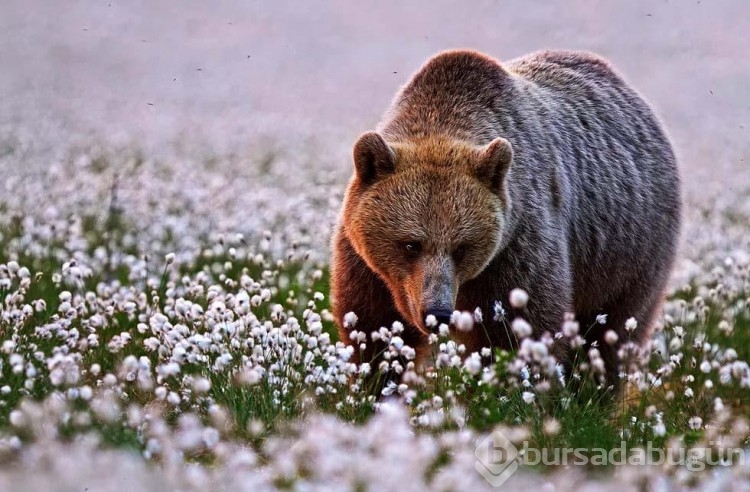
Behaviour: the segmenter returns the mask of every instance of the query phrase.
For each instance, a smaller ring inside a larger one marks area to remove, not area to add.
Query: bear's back
[[[430,59],[398,92],[377,129],[390,141],[409,141],[432,135],[442,135],[476,144],[486,144],[497,132],[497,124],[494,111],[512,84],[511,77],[496,60],[477,52],[466,50],[455,50],[441,53]]]
[[[543,51],[507,62],[507,70],[525,80],[546,106],[544,117],[541,121],[550,150],[543,156],[532,143],[531,160],[533,166],[543,166],[555,154],[555,172],[567,206],[567,231],[577,296],[577,311],[590,308],[586,299],[596,299],[599,303],[615,297],[628,286],[643,284],[648,279],[661,280],[670,266],[676,245],[680,221],[680,182],[675,155],[668,138],[651,108],[605,59],[586,52]],[[528,179],[529,164],[525,163],[526,173],[520,180]]]

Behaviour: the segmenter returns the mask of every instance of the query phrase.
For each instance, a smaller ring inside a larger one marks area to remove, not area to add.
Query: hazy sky
[[[541,48],[589,49],[608,57],[655,106],[674,138],[690,179],[725,173],[748,155],[750,122],[750,4],[747,0],[597,1],[380,1],[371,3],[343,1],[111,1],[0,0],[0,124],[8,128],[59,125],[69,133],[136,139],[157,146],[185,135],[221,149],[261,135],[272,139],[314,139],[333,156],[343,156],[357,134],[374,126],[395,91],[426,58],[442,49],[470,46],[503,60]],[[39,139],[54,138],[54,130],[40,131]]]

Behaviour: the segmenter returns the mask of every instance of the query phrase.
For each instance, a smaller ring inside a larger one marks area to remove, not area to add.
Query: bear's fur
[[[617,383],[616,349],[603,341],[604,333],[612,328],[622,340],[643,341],[660,304],[676,250],[680,221],[680,188],[675,156],[667,136],[648,105],[602,58],[585,52],[541,51],[503,64],[474,51],[449,51],[431,58],[399,92],[376,132],[365,133],[354,146],[355,173],[348,186],[332,245],[332,302],[342,340],[351,344],[343,318],[350,311],[359,316],[355,329],[369,334],[364,354],[355,346],[357,361],[369,361],[384,348],[370,340],[369,333],[399,320],[405,327],[402,337],[423,359],[430,330],[425,323],[426,314],[436,314],[441,321],[447,311],[482,309],[485,329],[451,333],[472,352],[486,346],[512,348],[516,340],[507,323],[519,314],[530,322],[536,334],[560,331],[566,312],[573,312],[586,334],[587,342],[598,341],[611,385]],[[516,313],[507,303],[509,292],[518,286],[531,296],[526,308]],[[494,301],[501,301],[508,312],[505,320],[493,320]],[[640,326],[631,334],[625,333],[625,321],[634,316]],[[598,314],[607,314],[606,325],[594,323]]]

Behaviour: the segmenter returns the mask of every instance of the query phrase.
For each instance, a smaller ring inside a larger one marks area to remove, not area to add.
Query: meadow
[[[475,449],[489,433],[498,430],[523,453],[548,452],[550,464],[555,449],[586,448],[586,466],[526,465],[508,483],[549,483],[564,488],[613,481],[636,488],[662,483],[683,486],[736,483],[745,476],[744,456],[750,434],[750,255],[737,248],[718,261],[708,258],[681,262],[651,341],[643,347],[624,343],[619,395],[600,383],[602,365],[596,350],[579,350],[570,375],[548,353],[554,339],[528,340],[523,320],[507,320],[508,329],[522,341],[513,354],[489,348],[470,355],[445,336],[433,336],[434,358],[425,370],[413,367],[413,350],[402,342],[398,323],[375,334],[352,332],[357,343],[370,343],[374,336],[389,342],[384,365],[354,364],[337,334],[329,311],[326,236],[299,221],[264,230],[277,216],[247,212],[263,210],[264,194],[241,193],[240,184],[221,182],[211,189],[213,161],[189,166],[177,158],[160,161],[131,150],[96,147],[72,150],[47,167],[24,170],[21,140],[4,138],[6,167],[17,171],[6,182],[6,190],[23,189],[0,203],[0,372],[0,489],[43,489],[51,479],[59,490],[116,488],[193,490],[328,489],[354,490],[403,489],[458,490],[490,488],[474,467]],[[675,458],[659,466],[615,466],[591,457],[624,446],[632,457],[651,447]],[[746,216],[704,209],[697,229],[719,222],[728,241],[747,234]],[[462,313],[463,321],[479,330],[485,317],[503,317],[508,303],[526,303],[522,292],[498,301],[493,313]],[[261,165],[226,161],[223,168],[261,169],[244,178],[271,190],[276,176]],[[578,348],[587,329],[569,318],[559,332]],[[341,184],[322,185],[305,200],[321,201],[334,189],[329,207],[334,215]],[[386,369],[401,373],[401,384],[390,383],[377,397],[370,387]],[[207,197],[222,197],[227,207],[226,222],[216,224],[216,203]],[[288,210],[315,211],[315,207],[290,197]],[[356,331],[356,313],[346,318]]]

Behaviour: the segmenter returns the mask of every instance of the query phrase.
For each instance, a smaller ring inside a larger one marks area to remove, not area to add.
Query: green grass
[[[485,384],[480,376],[472,376],[460,368],[434,369],[437,376],[425,385],[416,387],[407,404],[415,418],[431,409],[446,417],[439,427],[415,426],[420,432],[438,433],[464,425],[484,433],[500,425],[527,429],[529,446],[537,449],[584,448],[617,449],[624,440],[630,448],[649,443],[664,446],[673,437],[688,443],[700,442],[704,431],[690,429],[689,419],[698,415],[706,424],[714,419],[714,398],[720,398],[736,417],[750,418],[750,394],[736,384],[721,385],[715,370],[705,375],[699,368],[704,355],[701,347],[693,347],[697,338],[714,345],[707,354],[718,361],[729,347],[736,351],[738,361],[750,359],[750,317],[746,306],[731,311],[734,328],[730,335],[719,328],[731,308],[736,308],[747,293],[723,293],[707,300],[705,319],[674,319],[673,324],[685,327],[681,362],[664,382],[640,391],[626,384],[624,396],[614,400],[585,374],[575,385],[569,380],[566,386],[539,394],[531,404],[524,401],[522,388],[506,382],[514,380],[507,367],[514,354],[498,353],[493,368],[498,384]],[[232,258],[227,246],[219,254],[200,255],[192,263],[166,266],[161,256],[149,260],[149,282],[130,280],[132,272],[122,263],[95,272],[78,286],[65,285],[52,279],[61,273],[61,259],[71,254],[62,239],[48,243],[44,256],[19,252],[18,242],[25,235],[19,219],[0,232],[0,264],[13,260],[31,269],[31,284],[23,290],[25,301],[44,300],[47,308],[30,316],[22,325],[0,320],[0,341],[15,340],[15,352],[33,361],[35,352],[48,358],[61,349],[61,339],[36,336],[35,329],[63,316],[57,312],[61,292],[83,296],[106,285],[146,295],[146,303],[133,314],[115,311],[107,318],[108,325],[95,330],[100,340],[99,348],[67,346],[70,351],[82,353],[80,381],[70,387],[100,387],[103,374],[116,374],[126,356],[149,357],[152,369],[166,360],[158,354],[143,349],[144,341],[152,335],[137,328],[155,314],[175,309],[168,291],[181,290],[181,279],[187,277],[205,286],[201,296],[186,291],[177,296],[209,309],[208,286],[222,286],[227,292],[239,292],[236,282],[244,275],[269,288],[272,296],[252,311],[260,322],[280,327],[281,321],[273,320],[273,304],[283,305],[285,318],[295,316],[303,326],[305,313],[322,313],[323,332],[338,340],[335,326],[324,313],[329,310],[329,276],[325,265],[315,265],[303,259],[279,262],[267,258],[261,263],[245,258]],[[182,363],[180,375],[158,381],[166,390],[178,392],[183,400],[176,406],[165,406],[167,421],[176,426],[183,412],[196,412],[205,422],[211,422],[210,407],[221,406],[227,413],[231,424],[231,438],[251,444],[256,450],[266,438],[282,431],[312,412],[333,413],[344,421],[363,424],[376,412],[377,403],[363,392],[352,393],[348,381],[321,385],[305,381],[305,371],[301,362],[285,359],[285,354],[266,354],[268,368],[273,362],[280,364],[275,374],[282,383],[271,383],[268,378],[253,386],[236,383],[242,358],[252,351],[247,348],[237,348],[228,369],[217,373],[208,362]],[[53,388],[44,364],[35,364],[40,374],[31,389],[23,387],[27,377],[13,373],[7,353],[0,353],[0,381],[11,390],[0,398],[0,432],[13,432],[9,415],[26,398],[40,401],[66,387]],[[131,226],[118,219],[83,218],[84,233],[92,249],[105,243],[108,249],[138,256],[140,251],[121,251],[122,230]],[[106,446],[144,449],[144,437],[141,431],[127,426],[124,417],[106,424],[94,418],[91,428],[101,435]],[[147,406],[155,402],[153,392],[121,380],[121,403]],[[206,376],[212,388],[203,396],[186,391],[186,376]],[[106,345],[115,336],[126,331],[133,339],[119,352],[111,354]],[[11,287],[0,289],[0,299],[3,299],[3,311],[12,308],[10,296],[19,292],[16,279]],[[67,329],[74,328],[84,335],[93,331],[85,315],[71,321]],[[82,430],[70,423],[61,425],[60,437],[70,440]],[[664,435],[654,435],[654,407],[660,413],[667,432]],[[656,372],[668,354],[653,354],[649,369]],[[674,295],[691,303],[700,285]],[[197,324],[182,320],[189,330],[209,332],[203,318]],[[86,403],[73,402],[78,412],[91,412]],[[329,367],[320,353],[310,363]],[[451,412],[462,408],[463,421],[450,418]],[[430,407],[436,395],[443,399],[439,408]],[[91,364],[100,364],[101,374],[91,374]],[[720,422],[721,432],[730,432],[730,423]],[[666,328],[667,344],[672,337],[671,325]],[[689,385],[694,393],[692,397],[684,396]],[[325,294],[324,299],[314,299],[316,291]],[[705,384],[710,379],[715,384],[709,389]],[[327,389],[318,395],[317,388]],[[554,433],[548,427],[559,427]]]

